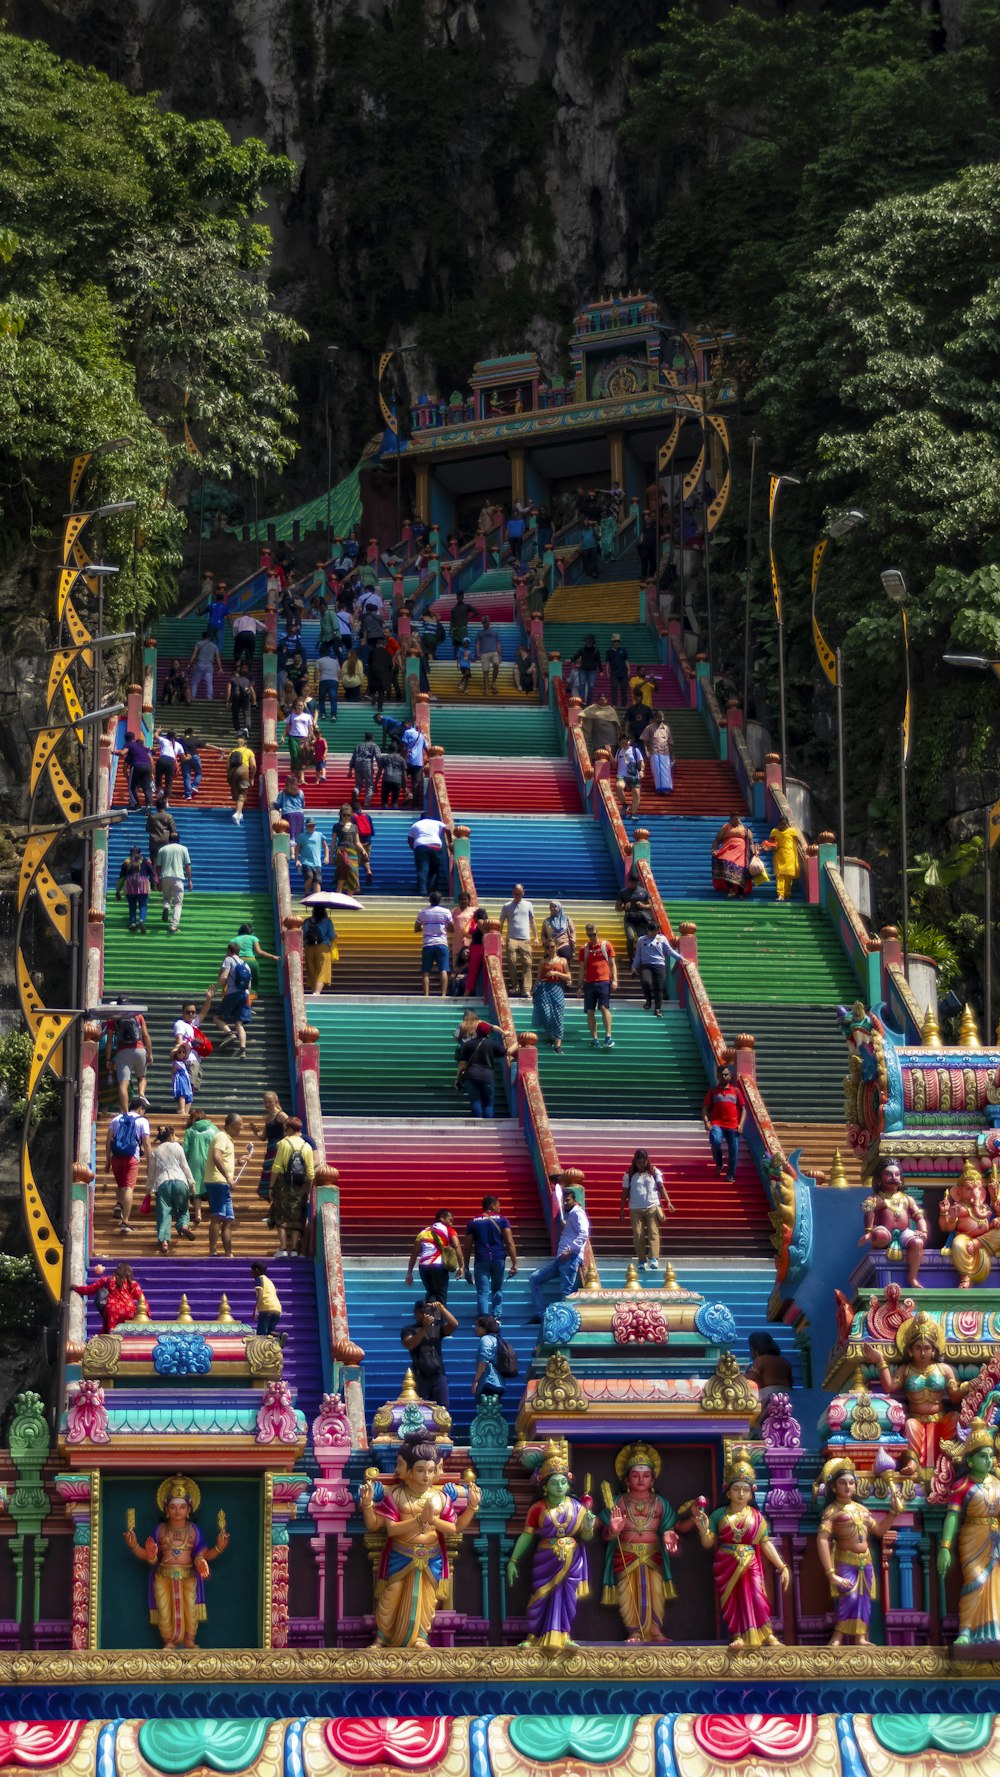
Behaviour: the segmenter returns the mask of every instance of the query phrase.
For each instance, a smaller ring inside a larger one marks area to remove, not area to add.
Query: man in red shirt
[[[587,943],[578,950],[578,957],[581,967],[581,980],[584,1007],[590,1032],[592,1049],[600,1046],[597,1031],[596,1014],[599,1007],[605,1034],[603,1044],[604,1049],[614,1049],[610,1003],[610,993],[618,987],[617,967],[614,948],[610,943],[599,938],[596,924],[588,923],[586,927]]]
[[[733,1078],[731,1067],[724,1064],[717,1067],[717,1083],[706,1094],[703,1106],[703,1122],[708,1134],[717,1173],[721,1178],[724,1166],[724,1147],[728,1158],[727,1178],[730,1182],[735,1178],[740,1136],[744,1127],[746,1111],[741,1088]]]

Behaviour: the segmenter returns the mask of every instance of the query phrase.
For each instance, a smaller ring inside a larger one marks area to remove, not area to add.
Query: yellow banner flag
[[[991,850],[1000,839],[1000,799],[991,807],[988,824],[988,843]]]
[[[816,596],[821,566],[829,541],[827,537],[823,537],[816,545],[813,552],[811,585],[812,601],[812,626],[815,650],[822,669],[831,685],[837,686],[837,671],[836,658],[823,633],[816,614]]]

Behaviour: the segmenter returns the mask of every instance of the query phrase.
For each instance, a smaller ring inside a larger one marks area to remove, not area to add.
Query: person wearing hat
[[[329,844],[318,831],[315,818],[308,815],[302,835],[292,846],[293,860],[298,863],[303,875],[303,898],[322,889],[322,866],[330,863],[330,851]]]
[[[249,744],[249,730],[244,728],[238,732],[227,762],[227,777],[234,806],[232,818],[236,825],[242,824],[245,801],[256,776],[256,758]]]
[[[615,631],[612,635],[605,661],[610,679],[610,701],[616,706],[625,707],[628,702],[628,685],[630,673],[630,665],[627,650],[621,644],[621,634]]]
[[[586,927],[587,943],[579,948],[578,959],[580,966],[584,1008],[590,1032],[592,1049],[599,1046],[596,1020],[599,1007],[604,1030],[604,1049],[614,1049],[610,995],[618,986],[617,964],[613,945],[599,938],[597,926],[589,922]]]

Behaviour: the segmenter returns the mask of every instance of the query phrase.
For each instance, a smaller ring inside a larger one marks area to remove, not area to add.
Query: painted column
[[[487,1625],[487,1637],[490,1645],[500,1645],[507,1612],[506,1593],[506,1568],[515,1541],[505,1528],[514,1515],[515,1502],[505,1480],[509,1449],[509,1429],[503,1417],[499,1397],[486,1395],[480,1398],[470,1431],[469,1452],[481,1495],[474,1546],[482,1576],[482,1613]]]
[[[415,490],[414,494],[416,513],[420,520],[429,525],[431,520],[430,472],[428,464],[417,464],[414,468]]]
[[[317,1535],[309,1540],[316,1556],[318,1572],[318,1616],[324,1627],[324,1641],[329,1645],[344,1614],[344,1577],[350,1546],[346,1527],[356,1507],[343,1473],[351,1455],[352,1440],[350,1423],[340,1394],[325,1394],[312,1428],[313,1448],[320,1472],[309,1501],[308,1510],[316,1525]],[[333,1560],[332,1572],[329,1563],[330,1556]]]
[[[511,473],[511,502],[526,503],[525,451],[523,447],[513,447],[508,451]]]

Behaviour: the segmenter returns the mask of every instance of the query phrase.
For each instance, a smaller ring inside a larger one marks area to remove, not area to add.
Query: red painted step
[[[480,758],[455,755],[446,759],[446,780],[453,809],[461,810],[462,818],[473,813],[562,813],[579,815],[583,808],[573,769],[568,760],[538,759],[509,760],[490,757]]]
[[[201,755],[202,769],[201,785],[192,805],[199,807],[232,807],[232,802],[226,771],[226,764],[231,748],[223,749],[204,743]],[[127,771],[120,760],[113,800],[115,806],[125,806],[127,802]],[[184,806],[182,779],[178,768],[175,774],[174,786],[171,798],[171,807]],[[248,808],[257,808],[259,803],[259,785],[256,780],[244,805]]]
[[[538,1255],[549,1246],[532,1160],[519,1125],[509,1118],[485,1122],[462,1118],[447,1120],[326,1118],[323,1126],[328,1161],[338,1168],[343,1251],[347,1254],[406,1258],[415,1233],[442,1206],[451,1209],[461,1230],[480,1209],[483,1195],[492,1192],[500,1196],[502,1211],[510,1219],[518,1248]],[[391,1077],[387,1074],[386,1109],[392,1109]]]
[[[741,811],[745,806],[734,768],[727,762],[681,759],[675,762],[673,793],[659,795],[654,788],[648,764],[644,768],[641,795],[640,818],[644,820],[662,815],[725,818],[733,809]]]
[[[630,1222],[619,1220],[622,1178],[638,1145],[645,1146],[653,1163],[659,1167],[677,1214],[667,1216],[661,1230],[661,1245],[666,1256],[703,1259],[710,1254],[719,1258],[766,1257],[771,1251],[767,1200],[748,1150],[742,1144],[735,1182],[731,1184],[717,1177],[703,1125],[690,1121],[605,1124],[552,1120],[552,1133],[563,1164],[581,1167],[585,1175],[586,1209],[592,1225],[594,1250],[599,1254],[630,1252],[632,1245]]]

